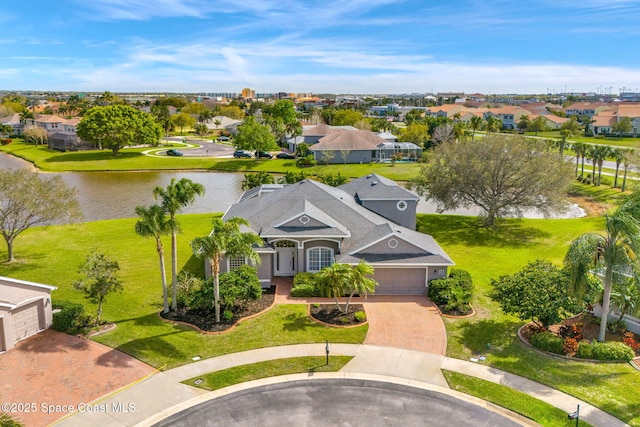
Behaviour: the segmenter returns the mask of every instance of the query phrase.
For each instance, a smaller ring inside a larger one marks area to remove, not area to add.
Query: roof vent
[[[367,179],[374,177],[372,176],[374,175],[371,174],[367,175]]]
[[[371,184],[371,186],[374,186],[378,184],[378,182],[377,181],[373,181]]]

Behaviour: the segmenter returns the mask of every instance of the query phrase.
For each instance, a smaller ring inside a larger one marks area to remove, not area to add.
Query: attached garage
[[[13,325],[15,340],[16,341],[26,338],[39,332],[45,328],[42,321],[44,316],[40,314],[42,306],[42,300],[39,301],[35,301],[24,306],[16,308],[12,311]]]
[[[51,291],[56,287],[0,276],[0,352],[10,350],[14,347],[15,343],[38,333],[51,325],[52,319]]]
[[[426,267],[416,268],[388,268],[376,266],[373,277],[379,284],[376,288],[375,295],[425,295],[427,290],[426,283]]]

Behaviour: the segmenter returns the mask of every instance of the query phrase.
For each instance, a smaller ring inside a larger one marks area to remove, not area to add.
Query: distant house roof
[[[562,124],[570,120],[569,118],[564,117],[560,117],[553,114],[543,114],[542,116],[547,120],[548,120],[557,124]]]
[[[628,117],[633,119],[636,118],[640,118],[640,104],[634,103],[622,103],[617,105],[618,117]]]
[[[379,132],[378,135],[379,137],[388,141],[390,141],[394,142],[398,140],[398,137],[390,133],[391,132]]]
[[[605,111],[593,117],[594,121],[590,124],[595,127],[611,127],[616,120],[617,116],[615,112],[609,111]]]
[[[67,121],[67,120],[58,116],[54,115],[36,115],[35,119],[33,120],[37,123],[63,123]]]
[[[15,114],[8,116],[0,118],[0,123],[7,124],[19,124],[21,123],[19,114],[15,113]]]
[[[318,143],[311,146],[310,149],[313,151],[340,150],[367,150],[376,149],[378,144],[388,142],[375,133],[367,130],[357,130],[353,131],[339,130],[331,133],[319,139]]]
[[[208,120],[204,124],[210,129],[225,129],[229,126],[232,126],[242,122],[243,121],[234,119],[224,116],[215,116]]]
[[[307,126],[303,127],[303,136],[323,136],[337,131],[344,130],[354,131],[358,129],[352,126],[330,126],[326,124],[322,123],[317,125],[311,126]]]

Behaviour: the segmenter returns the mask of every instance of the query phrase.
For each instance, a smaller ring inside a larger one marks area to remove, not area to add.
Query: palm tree
[[[343,312],[339,303],[339,297],[345,294],[345,291],[350,288],[352,274],[350,265],[339,263],[335,263],[330,266],[324,268],[319,272],[316,275],[318,286],[322,293],[327,297],[334,298],[339,311]]]
[[[619,148],[615,148],[610,150],[610,154],[614,159],[616,163],[616,168],[614,180],[613,188],[617,188],[617,185],[620,165],[624,161],[625,157],[625,150]]]
[[[361,260],[359,264],[351,268],[351,275],[350,280],[351,292],[346,302],[345,313],[348,313],[348,310],[351,300],[355,293],[359,294],[361,296],[365,296],[369,293],[373,293],[378,283],[373,279],[367,276],[373,275],[374,269],[371,265],[362,260]]]
[[[629,278],[623,283],[614,289],[613,288],[611,298],[613,305],[619,308],[621,312],[618,321],[622,322],[625,315],[629,312],[633,313],[640,305],[640,278],[637,273],[634,273],[632,277]]]
[[[598,171],[597,186],[601,186],[601,178],[603,163],[610,154],[611,150],[610,146],[598,145],[594,147],[593,155],[594,163],[597,162],[598,167]]]
[[[255,263],[261,262],[259,256],[253,249],[253,245],[262,245],[262,240],[258,235],[251,232],[240,232],[240,226],[250,226],[246,219],[238,217],[233,217],[226,221],[219,218],[212,219],[213,226],[213,230],[208,236],[196,238],[191,241],[191,247],[195,256],[208,258],[210,262],[214,285],[214,300],[215,318],[216,322],[220,322],[220,298],[219,285],[220,263],[224,255],[228,258],[235,257],[247,257]]]
[[[180,230],[179,225],[176,220],[176,214],[180,212],[183,208],[194,202],[196,196],[202,196],[205,190],[201,184],[195,183],[187,178],[183,178],[176,182],[176,178],[172,178],[171,182],[166,189],[161,187],[157,187],[153,190],[153,194],[156,199],[161,198],[161,205],[163,209],[169,216],[171,229],[172,257],[172,309],[177,311],[177,234]]]
[[[624,170],[623,180],[621,188],[621,191],[624,192],[626,188],[627,177],[627,173],[632,161],[632,155],[633,151],[630,149],[624,149],[624,158],[623,162]]]
[[[604,270],[604,275],[602,279],[604,290],[602,306],[603,313],[600,325],[598,340],[604,342],[607,328],[607,315],[610,309],[611,295],[614,273],[628,270],[640,244],[640,226],[625,206],[629,202],[625,202],[614,214],[605,216],[606,234],[590,233],[583,234],[572,242],[564,259],[565,267],[570,271],[570,284],[575,292],[579,292],[587,287],[587,280],[592,270]]]
[[[573,149],[576,156],[576,176],[578,176],[578,166],[581,159],[582,163],[581,175],[584,176],[584,163],[588,148],[587,144],[581,142],[577,142],[573,144]]]
[[[167,288],[165,267],[164,254],[164,249],[162,243],[161,237],[170,234],[173,228],[171,221],[166,217],[164,209],[158,205],[153,205],[148,208],[141,206],[135,207],[135,213],[140,217],[135,225],[135,232],[142,237],[154,237],[156,241],[156,247],[159,257],[161,278],[163,294],[163,313],[167,313],[169,309]]]
[[[472,132],[472,141],[476,140],[475,139],[475,134],[476,130],[480,130],[482,129],[484,125],[484,121],[482,117],[473,115],[470,120],[470,125]]]
[[[487,135],[493,132],[499,132],[502,126],[502,124],[501,120],[494,116],[489,116],[486,121],[486,129]]]
[[[597,162],[596,158],[597,154],[595,150],[597,146],[593,145],[588,148],[587,153],[586,152],[587,157],[592,164],[592,176],[591,181],[595,186],[596,182],[596,168]]]

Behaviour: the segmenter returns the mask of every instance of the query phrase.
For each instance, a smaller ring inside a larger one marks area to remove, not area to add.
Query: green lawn
[[[562,427],[575,426],[575,421],[568,420],[567,413],[553,406],[519,391],[497,384],[480,379],[449,371],[443,371],[451,389],[475,396],[510,410],[534,421],[545,427]],[[591,426],[580,419],[579,425],[585,427]]]
[[[334,372],[338,371],[351,360],[354,356],[330,356],[328,366],[326,363],[326,358],[321,356],[311,356],[307,357],[300,357],[279,359],[244,365],[210,373],[187,380],[182,383],[194,386],[211,391],[216,390],[236,384],[276,376],[300,373],[327,372]],[[202,380],[201,383],[195,384],[196,380]]]
[[[287,305],[277,306],[263,315],[242,323],[232,332],[219,335],[203,335],[187,327],[161,321],[157,314],[162,308],[161,290],[155,241],[141,238],[134,233],[134,219],[113,220],[62,226],[40,227],[30,229],[17,239],[15,249],[18,262],[0,265],[0,275],[49,284],[59,287],[52,295],[54,300],[68,300],[85,303],[83,298],[70,285],[79,275],[77,271],[85,256],[91,250],[103,252],[119,262],[124,286],[123,293],[108,296],[104,308],[103,319],[116,322],[118,326],[114,331],[95,338],[100,342],[123,351],[157,368],[170,368],[188,363],[193,356],[208,357],[260,347],[317,342],[362,343],[369,325],[346,329],[328,327],[309,320],[305,305]],[[203,272],[202,263],[190,253],[189,240],[210,233],[211,215],[180,215],[179,220],[184,231],[178,238],[179,250],[179,268]],[[168,238],[164,242],[167,254],[167,269],[170,270],[169,253],[170,242]],[[85,304],[89,312],[95,312],[95,306]],[[7,256],[4,247],[0,256]]]
[[[620,138],[614,136],[603,138],[587,137],[581,134],[569,138],[569,142],[582,142],[590,144],[596,144],[607,145],[615,147],[636,148],[640,148],[640,138],[632,138],[628,137]],[[537,137],[542,138],[557,139],[561,139],[559,131],[548,131],[546,132],[538,132]],[[536,136],[535,132],[526,132],[525,136]]]
[[[490,288],[490,280],[505,274],[510,274],[522,268],[528,261],[540,258],[548,259],[560,265],[570,241],[587,231],[600,231],[604,225],[603,217],[557,220],[507,220],[496,229],[482,228],[474,217],[425,215],[417,217],[420,230],[432,234],[454,260],[458,267],[469,271],[472,275],[476,292],[474,303],[478,315],[468,319],[445,319],[448,337],[447,356],[467,360],[474,355],[487,355],[487,364],[545,384],[583,399],[633,425],[640,426],[640,401],[636,393],[640,388],[640,373],[628,364],[594,364],[582,362],[571,362],[543,355],[522,345],[516,335],[516,329],[524,323],[513,317],[504,315],[498,306],[486,296]],[[615,193],[610,190],[596,189],[602,198]],[[592,191],[587,185],[584,191]]]
[[[210,157],[195,158],[184,156],[179,158],[166,156],[147,156],[142,153],[152,148],[128,148],[121,150],[120,154],[114,158],[109,150],[95,150],[75,152],[61,152],[49,149],[44,146],[35,146],[16,139],[12,144],[0,146],[0,151],[11,154],[29,161],[42,170],[52,172],[75,171],[123,171],[146,170],[204,170],[228,172],[254,172],[265,171],[273,173],[283,174],[288,171],[305,171],[307,175],[332,174],[340,173],[347,177],[358,177],[373,173],[378,173],[393,180],[406,181],[414,177],[420,168],[418,163],[397,163],[393,165],[386,163],[362,164],[348,164],[320,165],[302,168],[297,167],[294,160],[268,159],[263,160],[251,159],[208,158]],[[180,143],[166,146],[182,146]]]

